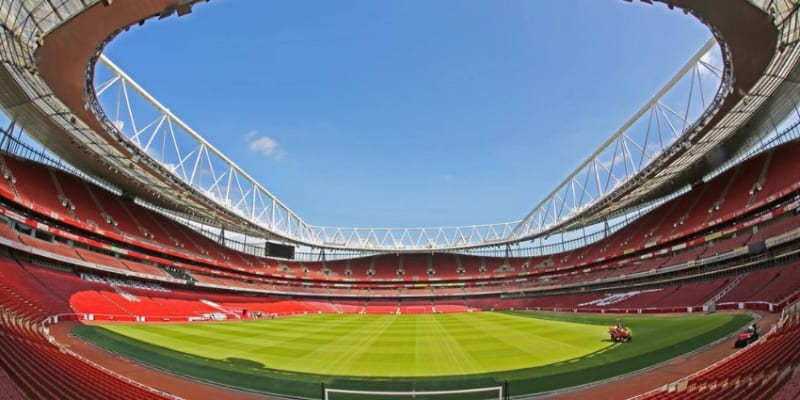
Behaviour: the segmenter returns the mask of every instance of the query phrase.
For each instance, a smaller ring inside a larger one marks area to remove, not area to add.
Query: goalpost
[[[505,400],[503,386],[499,386],[456,390],[422,391],[379,391],[357,390],[340,389],[328,388],[323,386],[324,400],[336,400],[342,398],[358,398],[358,396],[365,396],[365,398],[385,397],[390,398],[412,398],[423,397],[427,398],[441,396],[444,398],[457,399],[459,395],[487,393],[487,397],[481,397],[481,399],[490,399]],[[350,395],[345,397],[338,397],[337,394],[346,395]]]

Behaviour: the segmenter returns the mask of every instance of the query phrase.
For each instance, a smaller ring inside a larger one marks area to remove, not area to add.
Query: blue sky
[[[198,5],[189,16],[150,22],[116,38],[105,53],[159,100],[247,171],[311,225],[381,227],[465,225],[512,221],[522,217],[671,78],[711,34],[694,18],[661,6],[610,0],[535,1],[443,0],[438,1],[310,0],[276,1],[255,0],[216,0]]]

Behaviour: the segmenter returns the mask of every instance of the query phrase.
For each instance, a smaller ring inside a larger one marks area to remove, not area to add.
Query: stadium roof
[[[128,194],[208,224],[235,231],[319,247],[396,251],[443,250],[510,243],[600,221],[665,195],[699,179],[719,165],[717,153],[731,154],[768,131],[772,121],[780,120],[792,110],[789,98],[798,94],[796,86],[785,78],[793,73],[800,50],[797,45],[796,6],[782,1],[675,0],[664,3],[670,8],[681,8],[708,25],[720,45],[724,67],[718,71],[722,82],[713,100],[691,121],[684,119],[673,144],[649,155],[647,146],[630,139],[622,129],[606,143],[621,154],[617,166],[604,167],[606,160],[593,157],[520,221],[475,227],[401,229],[329,228],[309,225],[231,162],[210,189],[194,183],[192,174],[183,174],[149,154],[110,120],[98,100],[93,81],[95,65],[105,45],[129,25],[190,12],[196,1],[116,1],[112,2],[66,1],[57,6],[45,1],[18,1],[18,16],[3,35],[1,54],[6,62],[0,72],[0,100],[7,111],[38,140],[69,163],[90,174],[116,185]],[[200,150],[195,156],[226,158],[197,136]],[[655,112],[667,113],[657,96],[637,114]],[[223,176],[229,181],[249,182],[249,187],[226,186],[226,197],[219,196]],[[702,53],[685,68],[687,74],[696,73]],[[638,157],[632,149],[638,146],[642,149]],[[169,116],[169,121],[180,122],[176,116]]]

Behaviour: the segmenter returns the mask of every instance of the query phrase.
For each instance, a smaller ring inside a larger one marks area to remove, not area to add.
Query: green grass
[[[437,315],[316,315],[270,321],[208,325],[156,325],[144,326],[126,325],[106,326],[108,330],[143,342],[152,343],[195,356],[222,361],[231,358],[245,359],[271,369],[341,376],[384,377],[412,377],[475,374],[544,365],[571,359],[609,347],[612,343],[604,342],[605,330],[602,326],[524,318],[498,313],[464,314]]]
[[[750,321],[749,315],[723,314],[700,316],[655,317],[624,317],[624,323],[633,329],[634,341],[622,345],[608,342],[606,330],[615,318],[599,315],[553,314],[520,312],[502,313],[482,312],[438,315],[314,315],[273,320],[212,324],[126,325],[84,326],[76,328],[75,333],[93,343],[142,362],[195,378],[258,391],[319,398],[321,381],[330,387],[369,390],[442,390],[496,385],[508,379],[512,395],[545,391],[589,382],[644,368],[694,350],[738,330]]]

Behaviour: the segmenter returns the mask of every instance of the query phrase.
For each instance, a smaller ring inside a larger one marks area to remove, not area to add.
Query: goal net
[[[339,400],[394,399],[437,400],[505,400],[503,386],[496,386],[494,387],[489,387],[469,389],[451,390],[427,391],[379,391],[357,390],[326,388],[324,390],[324,400]]]

